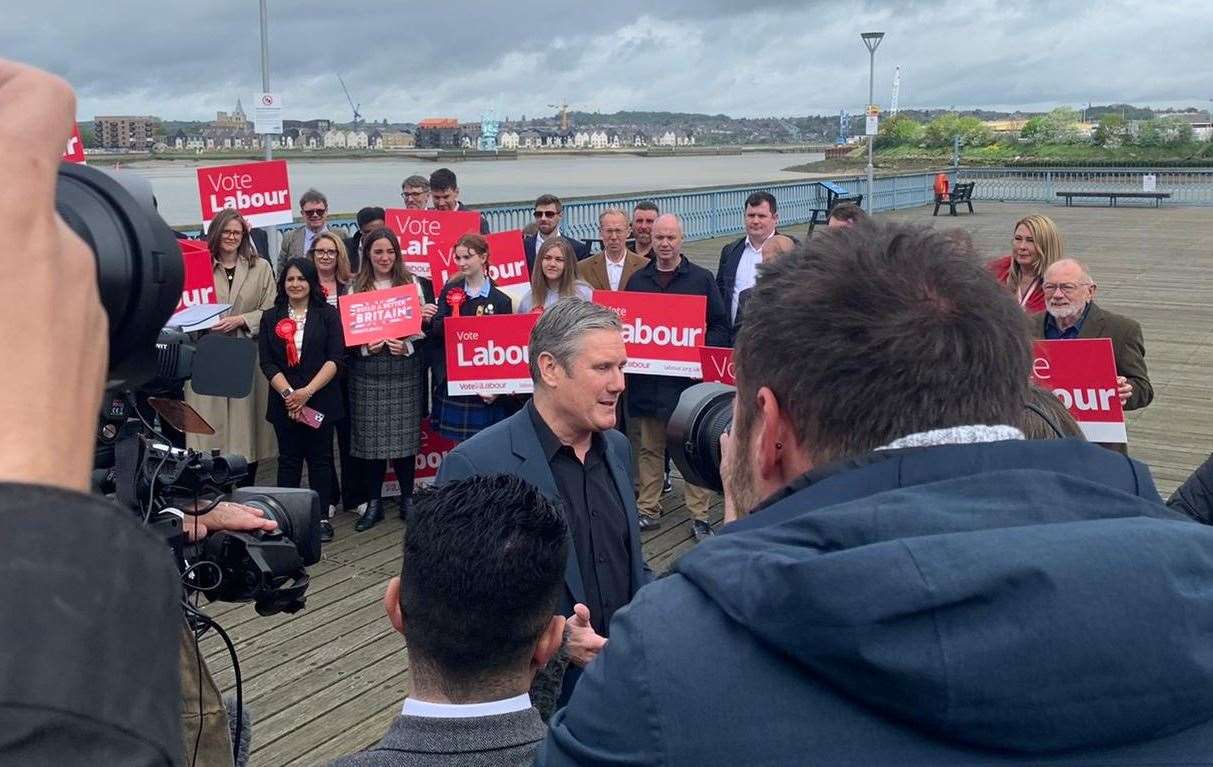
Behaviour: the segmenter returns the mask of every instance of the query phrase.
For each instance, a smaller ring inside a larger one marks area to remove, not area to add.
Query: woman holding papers
[[[240,338],[255,339],[259,330],[262,313],[273,306],[277,292],[273,273],[268,260],[258,257],[252,245],[247,222],[234,209],[224,209],[218,213],[208,229],[207,242],[212,258],[216,303],[232,305],[230,309],[210,331]],[[246,485],[255,483],[257,461],[275,456],[277,447],[273,430],[263,418],[269,393],[268,383],[263,376],[253,375],[253,391],[245,398],[224,398],[198,395],[187,385],[184,399],[216,430],[213,435],[187,435],[187,447],[202,451],[219,450],[244,455],[250,463]]]
[[[1024,311],[1033,314],[1045,311],[1045,297],[1042,286],[1043,273],[1055,262],[1063,258],[1062,238],[1055,224],[1049,217],[1041,215],[1031,215],[1017,221],[1013,232],[1012,253],[987,263],[987,268],[994,277],[1015,295]]]
[[[589,301],[593,295],[591,286],[577,278],[577,257],[570,243],[562,237],[553,237],[543,242],[536,255],[536,268],[532,275],[530,292],[523,296],[518,305],[518,313],[524,313],[541,310],[564,298],[578,298]]]
[[[332,445],[334,424],[345,416],[340,387],[334,380],[344,362],[345,352],[342,324],[337,310],[326,302],[314,264],[304,258],[293,258],[287,262],[279,279],[274,307],[262,313],[259,335],[260,368],[276,395],[269,398],[264,419],[273,426],[279,446],[277,485],[281,487],[297,487],[301,484],[303,464],[307,462],[309,485],[325,503],[332,495]],[[332,541],[333,527],[325,517],[322,521],[321,541]]]
[[[384,518],[380,502],[387,461],[391,462],[400,486],[399,512],[403,520],[411,509],[416,454],[420,445],[420,422],[422,406],[422,341],[437,311],[430,282],[406,271],[395,234],[384,228],[374,230],[363,238],[360,269],[351,286],[351,292],[356,293],[414,285],[420,297],[423,334],[408,338],[390,339],[350,349],[349,380],[352,408],[351,455],[367,460],[364,476],[367,505],[355,525],[357,531],[368,530]]]
[[[460,238],[453,250],[453,257],[460,272],[442,288],[438,301],[438,310],[429,333],[435,340],[432,363],[434,389],[431,422],[436,432],[456,441],[466,440],[483,429],[507,417],[511,411],[509,397],[487,396],[452,396],[447,393],[445,350],[441,342],[444,337],[444,319],[453,316],[469,317],[512,313],[512,299],[492,284],[487,272],[490,257],[488,244],[483,236],[468,233]]]

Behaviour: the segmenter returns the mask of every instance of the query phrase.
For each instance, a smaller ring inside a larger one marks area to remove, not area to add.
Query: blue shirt
[[[1045,317],[1044,336],[1044,340],[1062,340],[1077,339],[1091,306],[1091,302],[1088,302],[1081,316],[1075,324],[1063,331],[1059,329],[1053,316],[1046,311]]]

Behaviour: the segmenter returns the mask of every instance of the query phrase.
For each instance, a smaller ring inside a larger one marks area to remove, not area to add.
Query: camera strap
[[[128,421],[122,427],[114,446],[114,479],[116,500],[125,507],[139,509],[136,483],[139,464],[141,442],[139,438],[139,425],[137,421]]]

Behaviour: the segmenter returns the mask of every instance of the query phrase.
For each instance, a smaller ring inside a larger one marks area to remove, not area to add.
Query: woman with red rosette
[[[1043,291],[1043,275],[1052,264],[1063,258],[1063,242],[1055,223],[1049,217],[1042,215],[1031,215],[1017,221],[1013,231],[1012,253],[991,261],[986,265],[989,272],[1014,295],[1025,312],[1033,314],[1045,311],[1046,298]]]
[[[278,280],[277,296],[273,307],[262,314],[259,335],[261,369],[276,395],[268,399],[265,418],[274,428],[279,444],[278,487],[297,487],[301,484],[303,463],[307,462],[310,485],[324,503],[331,497],[333,424],[345,416],[339,387],[334,380],[344,362],[345,352],[342,327],[338,311],[327,303],[314,264],[305,258],[293,258],[288,261]],[[322,521],[322,541],[332,541],[332,525],[325,517]]]
[[[452,396],[447,393],[445,350],[442,345],[445,318],[452,316],[477,316],[512,313],[512,301],[506,294],[493,285],[487,273],[490,257],[488,244],[483,236],[468,233],[458,240],[453,251],[453,258],[460,272],[443,287],[438,300],[438,312],[432,323],[430,335],[435,339],[432,358],[433,386],[432,425],[437,432],[455,441],[463,441],[511,414],[510,398],[494,396]]]
[[[411,274],[405,267],[396,235],[385,227],[371,231],[362,238],[360,270],[352,285],[352,293],[381,290],[410,284],[416,286],[421,304],[422,334],[408,338],[389,339],[351,349],[349,357],[349,378],[352,414],[350,454],[367,460],[364,471],[366,507],[355,524],[357,532],[369,529],[384,519],[381,496],[387,461],[391,462],[400,486],[399,514],[403,520],[411,509],[416,454],[420,446],[420,425],[422,405],[422,357],[425,353],[424,339],[437,310],[429,281]]]

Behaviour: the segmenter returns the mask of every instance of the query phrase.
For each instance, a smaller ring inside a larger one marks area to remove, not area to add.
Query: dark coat
[[[732,305],[736,274],[742,254],[748,237],[744,236],[729,243],[722,248],[715,277],[717,286],[720,292],[724,303],[726,316],[732,318]],[[794,243],[800,244],[796,238],[791,237]],[[774,234],[786,234],[777,230]]]
[[[360,249],[361,245],[361,231],[356,231],[352,236],[344,239],[344,244],[346,249],[351,271],[351,275],[357,275],[360,269],[361,259]]]
[[[491,231],[487,219],[483,213],[479,213],[479,233],[482,235],[488,235]],[[472,212],[462,201],[457,204],[456,210],[461,211]]]
[[[709,271],[690,262],[686,257],[682,256],[674,278],[667,288],[663,289],[657,281],[657,260],[653,260],[632,275],[625,290],[639,292],[691,295],[706,296],[706,323],[705,346],[728,346],[731,335],[729,321],[718,289]],[[653,417],[668,421],[682,391],[699,381],[681,377],[632,374],[627,376],[627,392],[628,414],[635,417]]]
[[[429,355],[434,387],[446,381],[446,364],[444,339],[445,319],[451,316],[451,307],[447,299],[450,289],[465,287],[465,278],[459,277],[448,282],[442,289],[436,302],[438,311],[426,332]],[[488,298],[470,298],[461,303],[459,316],[499,315],[512,313],[512,301],[509,296],[490,283],[490,290]]]
[[[536,255],[536,248],[537,236],[532,234],[523,237],[523,241],[526,260],[529,269],[533,274]],[[579,262],[584,260],[590,257],[590,247],[586,242],[567,236],[561,235],[572,247]]]
[[[1193,585],[1213,581],[1213,529],[1176,514],[1161,503],[1146,467],[1121,455],[1076,440],[1016,441],[889,450],[808,474],[772,502],[684,555],[670,575],[645,588],[612,622],[610,643],[584,674],[568,707],[555,715],[537,764],[841,764],[856,765],[1091,764],[1186,764],[1206,762],[1213,751],[1213,664],[1208,663],[1208,626],[1213,624],[1213,592]]]
[[[346,353],[342,326],[338,310],[327,304],[309,307],[299,364],[292,367],[286,364],[286,345],[275,333],[275,325],[287,315],[287,307],[277,305],[263,312],[258,337],[260,367],[267,380],[272,380],[275,375],[282,373],[292,388],[298,389],[309,384],[325,363],[331,361],[337,366],[339,375],[344,365]],[[344,416],[346,410],[337,376],[313,395],[306,405],[324,414],[326,423],[335,422]],[[265,419],[274,425],[283,426],[292,423],[282,397],[272,390],[267,400]]]
[[[1092,301],[1078,336],[1081,339],[1108,338],[1112,340],[1117,374],[1126,377],[1133,387],[1132,394],[1124,406],[1124,411],[1143,408],[1151,403],[1154,393],[1148,375],[1144,354],[1144,342],[1140,324],[1131,318],[1103,309]],[[1044,338],[1046,312],[1030,316],[1031,330],[1035,339]]]
[[[508,473],[532,483],[548,498],[560,502],[559,490],[531,419],[528,409],[524,408],[505,420],[497,423],[463,442],[445,456],[439,470],[437,484],[485,473]],[[614,429],[604,433],[606,444],[606,462],[626,513],[629,535],[632,594],[652,578],[643,558],[631,470],[631,449],[627,437]],[[571,617],[574,604],[585,602],[585,591],[570,532],[565,576],[565,590],[557,609],[559,614]],[[562,701],[567,699],[582,671],[571,663],[565,675]]]

